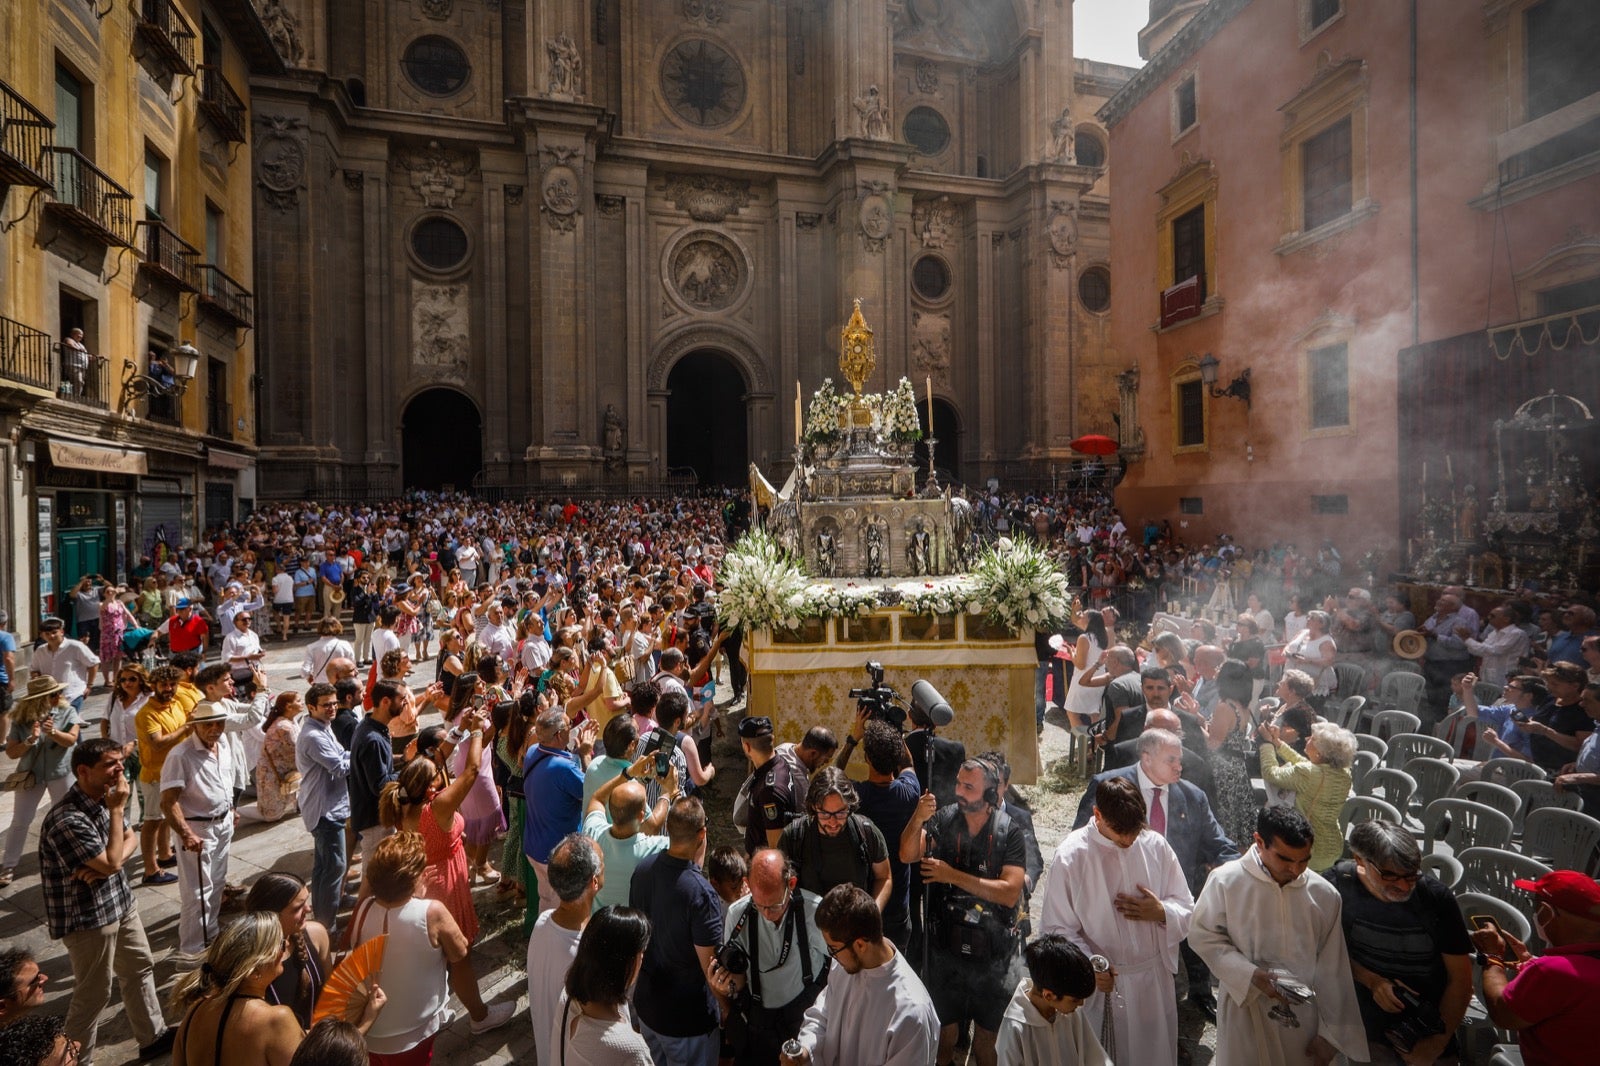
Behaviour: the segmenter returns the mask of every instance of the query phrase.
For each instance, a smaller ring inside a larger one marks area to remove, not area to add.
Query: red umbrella
[[[1119,449],[1118,442],[1104,435],[1092,434],[1079,437],[1071,442],[1070,446],[1073,450],[1083,454],[1101,456],[1115,454]]]

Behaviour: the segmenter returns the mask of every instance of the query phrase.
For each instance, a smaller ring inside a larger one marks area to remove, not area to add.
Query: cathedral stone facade
[[[856,297],[878,336],[877,391],[909,376],[933,422],[938,466],[968,483],[994,476],[1047,476],[1073,458],[1067,443],[1081,432],[1111,432],[1121,367],[1106,346],[1109,274],[1106,136],[1091,116],[1132,72],[1072,59],[1071,3],[1051,0],[266,0],[261,9],[291,72],[253,81],[263,496],[382,493],[405,487],[661,482],[692,469],[701,483],[742,481],[749,461],[780,477],[793,460],[798,402],[836,371],[838,334]]]

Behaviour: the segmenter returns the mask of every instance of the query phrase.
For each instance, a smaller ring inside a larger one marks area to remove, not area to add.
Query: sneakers
[[[14,868],[8,867],[0,870],[0,887],[5,887],[10,885],[14,879]]]
[[[489,1007],[484,1019],[471,1021],[470,1029],[473,1034],[482,1034],[501,1027],[512,1019],[516,1012],[516,1003],[501,1003]]]

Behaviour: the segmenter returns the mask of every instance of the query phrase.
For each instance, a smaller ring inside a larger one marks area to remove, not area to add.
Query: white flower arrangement
[[[795,560],[784,553],[771,536],[758,530],[741,538],[725,555],[718,575],[720,616],[725,624],[752,630],[795,626],[808,618],[859,618],[879,608],[899,606],[916,615],[981,614],[1010,629],[1051,628],[1070,616],[1071,600],[1066,577],[1047,555],[1025,542],[985,551],[971,573],[908,581],[882,586],[811,582]]]
[[[923,434],[917,408],[914,387],[908,378],[902,377],[895,389],[882,398],[881,432],[892,439],[903,442],[919,440]]]
[[[1007,544],[1002,540],[1002,545],[984,552],[974,564],[971,577],[978,589],[974,602],[991,621],[1012,628],[1050,629],[1070,617],[1071,597],[1066,576],[1044,552],[1025,541]]]
[[[840,420],[849,405],[849,400],[836,392],[831,378],[825,378],[813,396],[808,411],[802,439],[808,443],[836,440],[841,435]]]

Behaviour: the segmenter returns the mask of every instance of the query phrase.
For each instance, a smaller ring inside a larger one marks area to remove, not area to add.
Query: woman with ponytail
[[[466,742],[467,756],[461,776],[452,779],[442,765],[442,755],[415,758],[380,792],[378,814],[381,823],[398,831],[420,834],[426,849],[427,861],[421,895],[443,903],[469,942],[476,939],[479,927],[471,896],[467,856],[464,841],[465,821],[459,809],[478,777],[483,750],[483,720],[476,711],[469,711],[459,720],[466,733],[454,743]]]
[[[183,1015],[173,1049],[174,1066],[211,1066],[223,1060],[231,1066],[288,1066],[304,1034],[290,1007],[273,1004],[265,998],[272,983],[282,972],[284,960],[291,950],[276,914],[248,913],[228,924],[209,947],[202,965],[181,979],[173,994],[173,1011]]]
[[[310,918],[310,893],[304,881],[291,873],[269,872],[257,879],[251,887],[245,902],[246,911],[270,913],[277,917],[290,949],[284,962],[282,972],[270,985],[266,995],[268,1002],[290,1006],[302,1028],[309,1028],[315,1004],[332,966],[329,930]]]

